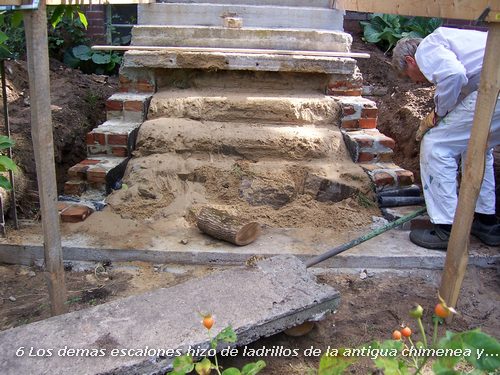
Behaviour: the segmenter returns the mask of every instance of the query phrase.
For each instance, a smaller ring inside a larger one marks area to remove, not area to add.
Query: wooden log
[[[246,223],[224,211],[209,207],[203,207],[197,216],[197,227],[203,232],[215,238],[219,239],[241,246],[246,245],[254,241],[261,234],[261,228],[259,223],[255,222],[248,222]]]

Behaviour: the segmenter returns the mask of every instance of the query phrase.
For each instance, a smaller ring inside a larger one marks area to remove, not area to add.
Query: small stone
[[[369,272],[368,271],[367,276],[370,278],[375,276],[375,273],[373,272]]]
[[[188,244],[189,241],[186,239],[182,239],[181,238],[180,243],[184,245]]]
[[[31,271],[28,273],[28,277],[35,277],[36,275],[37,274],[33,271]]]
[[[367,278],[368,276],[366,270],[365,270],[361,271],[361,272],[359,276],[361,280],[363,280]]]
[[[17,300],[14,296],[10,296],[9,299],[11,302],[15,302]]]

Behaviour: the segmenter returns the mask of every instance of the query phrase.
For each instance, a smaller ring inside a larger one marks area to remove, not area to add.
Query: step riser
[[[220,4],[235,5],[233,4],[250,5],[260,5],[277,6],[300,7],[308,7],[327,8],[331,8],[333,1],[331,0],[306,0],[308,1],[300,0],[234,0],[230,1],[216,0],[160,0],[159,3],[188,3],[192,5],[201,3]]]
[[[294,50],[321,51],[349,52],[353,38],[347,33],[335,31],[311,30],[299,30],[235,29],[212,27],[179,27],[151,25],[149,26],[135,26],[132,30],[132,45],[142,46],[198,47],[221,48],[244,48],[267,49]]]
[[[254,161],[269,158],[275,158],[293,160],[300,160],[340,156],[345,156],[345,149],[341,135],[338,130],[330,130],[326,128],[310,127],[264,126],[244,126],[230,123],[222,124],[214,122],[203,124],[197,121],[191,121],[183,119],[163,119],[159,121],[147,121],[142,125],[137,142],[137,152],[142,155],[173,153],[181,154],[197,152],[207,152],[220,155],[237,156]]]
[[[137,139],[138,128],[131,130],[127,130],[119,131],[118,129],[113,131],[109,130],[104,131],[97,128],[87,134],[87,153],[89,156],[94,155],[110,155],[120,157],[125,157],[130,156],[135,147],[136,137]]]
[[[157,3],[138,6],[138,25],[188,25],[223,26],[223,17],[228,14],[243,18],[243,27],[278,28],[303,28],[310,29],[343,30],[343,11],[333,9],[319,8],[280,7],[266,6],[215,4],[208,4]]]
[[[204,97],[206,96],[180,98],[155,96],[150,104],[148,119],[156,119],[162,117],[185,118],[203,121],[241,122],[258,123],[291,124],[308,124],[336,126],[339,121],[340,111],[338,104],[333,99],[326,97],[317,100],[304,98],[300,99],[247,97],[246,99],[232,99],[228,97]]]

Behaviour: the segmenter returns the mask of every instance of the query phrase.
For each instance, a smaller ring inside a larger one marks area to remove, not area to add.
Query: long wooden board
[[[337,0],[335,5],[337,9],[361,12],[382,13],[429,17],[451,18],[469,20],[477,20],[486,8],[490,6],[490,11],[484,21],[491,22],[500,22],[500,0],[451,0],[429,1],[388,0],[387,0]]]
[[[340,57],[363,58],[370,58],[369,53],[342,52],[324,51],[308,51],[286,50],[260,49],[230,48],[197,47],[179,47],[157,46],[122,46],[100,45],[96,45],[91,48],[94,50],[108,50],[126,51],[130,50],[141,51],[158,51],[175,52],[226,53],[261,54],[284,55],[319,56],[317,57]]]

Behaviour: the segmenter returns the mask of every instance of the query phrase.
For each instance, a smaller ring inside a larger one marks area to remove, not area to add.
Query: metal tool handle
[[[328,251],[313,258],[306,262],[306,266],[307,268],[317,264],[323,261],[341,253],[359,244],[377,236],[387,231],[403,224],[409,221],[414,218],[419,216],[426,212],[426,208],[424,207],[412,213],[402,217],[381,227],[358,238],[346,243],[336,247]]]

